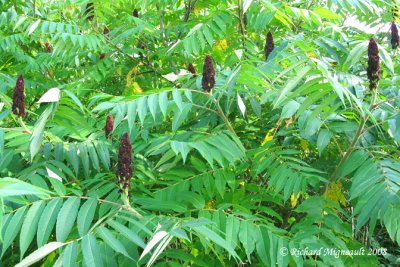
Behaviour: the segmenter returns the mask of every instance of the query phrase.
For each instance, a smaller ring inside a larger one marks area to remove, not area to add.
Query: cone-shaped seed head
[[[211,56],[209,55],[207,55],[205,59],[203,70],[202,85],[202,87],[205,91],[209,93],[214,86],[215,84],[215,70],[213,64],[213,60]]]
[[[109,33],[109,31],[108,27],[104,27],[103,34],[105,35]]]
[[[377,44],[373,38],[371,38],[368,47],[368,63],[367,74],[370,84],[369,88],[372,90],[376,88],[378,83],[380,79],[380,62],[378,45]]]
[[[273,51],[274,47],[274,42],[273,37],[271,33],[272,32],[268,32],[265,45],[264,50],[264,52],[266,60],[267,60],[271,52]]]
[[[133,14],[134,17],[138,18],[139,17],[139,13],[137,9],[134,9]]]
[[[113,130],[114,126],[114,122],[113,117],[112,115],[108,115],[107,120],[106,118],[105,133],[106,137],[108,137],[111,133]]]
[[[192,63],[189,63],[188,66],[188,71],[193,74],[196,74],[196,71]]]
[[[12,112],[19,117],[24,117],[25,115],[24,90],[24,84],[23,75],[20,75],[17,80],[16,85],[14,89],[13,95],[13,99]]]
[[[48,53],[52,53],[52,48],[49,42],[46,42],[45,45],[46,49]]]
[[[116,175],[117,175],[120,186],[124,191],[128,191],[129,193],[130,181],[133,172],[132,167],[132,148],[129,137],[128,133],[125,133],[122,138],[121,141],[118,158],[118,164],[117,171]]]

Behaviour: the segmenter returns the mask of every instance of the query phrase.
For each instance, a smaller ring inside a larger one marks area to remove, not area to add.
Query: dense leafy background
[[[89,1],[85,0],[46,1],[0,0],[0,158],[1,254],[2,266],[26,266],[39,260],[43,266],[126,266],[145,265],[168,266],[232,266],[242,264],[254,266],[370,266],[399,264],[400,223],[400,162],[399,157],[400,127],[399,52],[391,49],[389,30],[395,1],[337,0],[320,1],[138,0]],[[144,217],[140,220],[120,199],[115,172],[120,138],[125,131],[130,133],[133,150],[132,207]],[[386,256],[330,257],[284,256],[279,252],[284,248],[388,249]],[[378,42],[382,68],[382,77],[376,96],[369,90],[366,73],[368,41],[372,36]],[[17,77],[24,74],[27,116],[21,121],[11,112],[12,94]],[[217,81],[211,97],[201,90],[201,73],[206,54],[213,55]],[[275,49],[266,61],[262,54],[268,30],[274,35]],[[105,120],[110,113],[116,120],[111,140],[104,137]],[[61,96],[57,103],[44,94],[51,88],[60,88]],[[189,74],[186,69],[189,62],[194,64],[198,75]],[[87,2],[93,2],[94,14],[85,13]],[[131,16],[135,7],[139,12],[139,18]],[[52,48],[51,54],[46,49],[46,41]],[[354,27],[356,21],[367,27]],[[104,26],[111,31],[103,35]]]

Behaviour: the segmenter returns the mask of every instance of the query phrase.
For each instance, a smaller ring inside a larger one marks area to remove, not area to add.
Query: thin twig
[[[32,135],[32,133],[27,127],[23,121],[21,117],[19,117],[18,120],[20,124],[23,128],[25,130],[22,132],[25,132],[29,134],[30,135]]]
[[[361,132],[361,136],[365,134],[367,132],[373,128],[386,122],[388,121],[382,121],[380,122],[379,122],[366,128]]]
[[[238,137],[238,136],[232,126],[228,118],[227,118],[219,104],[219,102],[214,99],[212,99],[212,100],[215,105],[220,116],[221,116],[229,130],[237,137]]]
[[[188,22],[191,12],[194,8],[195,4],[196,4],[197,0],[194,0],[193,2],[190,0],[187,2],[185,2],[186,12],[185,11],[184,21],[185,23]],[[177,37],[177,39],[180,39],[181,35],[182,37],[183,31],[180,31]]]
[[[380,106],[381,105],[395,100],[400,99],[400,96],[396,96],[394,97],[389,99],[383,100],[385,101],[380,101],[380,102],[374,105],[373,110]]]

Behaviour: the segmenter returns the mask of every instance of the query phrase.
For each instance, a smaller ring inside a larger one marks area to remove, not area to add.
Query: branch
[[[217,109],[218,114],[219,114],[224,121],[229,130],[237,137],[239,137],[238,136],[232,126],[229,120],[224,113],[221,107],[220,106],[218,101],[214,99],[212,99],[212,100],[215,105]]]
[[[137,64],[141,63],[136,59],[136,58],[129,54],[125,52],[119,47],[116,44],[112,43],[110,39],[109,39],[105,36],[97,31],[96,29],[92,28],[94,32],[102,36],[106,43],[118,50],[121,53],[126,56]],[[162,73],[161,73],[150,64],[143,61],[141,62],[148,67],[155,73],[161,76],[162,78],[175,85],[174,83],[162,76]]]
[[[138,219],[142,219],[143,217],[142,215],[138,213],[135,209],[130,206],[129,201],[128,204],[124,200],[124,205],[114,202],[102,199],[92,198],[93,197],[77,196],[81,199],[85,199],[89,200],[90,199],[94,199],[98,201],[100,203],[106,203],[117,206],[121,208],[132,212]],[[60,196],[58,197],[65,198],[74,197],[72,196]]]
[[[238,11],[239,25],[240,31],[243,37],[245,37],[244,27],[243,14],[241,7],[242,0],[238,0]]]
[[[168,44],[166,40],[165,30],[164,27],[163,12],[159,6],[159,4],[156,5],[159,10],[160,24],[160,29],[161,33],[162,41],[165,47],[168,47]],[[170,63],[173,68],[175,68],[175,74],[178,74],[178,70],[176,69],[176,65],[174,61],[172,60],[170,60]]]
[[[394,97],[389,99],[383,100],[385,101],[380,101],[380,102],[374,105],[373,109],[374,109],[381,105],[389,102],[394,101],[398,99],[400,99],[400,96],[396,96]]]
[[[344,154],[341,160],[335,170],[331,176],[327,185],[325,189],[325,193],[326,193],[330,183],[334,182],[335,181],[339,171],[351,154],[354,150],[357,143],[359,139],[362,135],[364,126],[367,121],[369,117],[369,113],[366,113],[361,119],[359,126],[355,135],[350,145]],[[377,94],[377,88],[376,88],[373,93],[371,103],[369,109],[370,112],[374,108]]]
[[[196,4],[197,0],[194,0],[193,2],[190,0],[187,2],[185,2],[186,12],[185,11],[184,21],[185,23],[188,22],[191,12],[194,8],[195,4]],[[181,37],[183,32],[181,31],[180,31],[177,37],[177,39],[181,39],[179,38]]]

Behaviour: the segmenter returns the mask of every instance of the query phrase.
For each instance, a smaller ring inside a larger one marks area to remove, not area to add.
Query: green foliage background
[[[28,266],[32,264],[47,266],[231,266],[246,264],[253,266],[371,266],[399,264],[400,223],[400,127],[399,52],[391,48],[389,28],[397,13],[392,11],[397,1],[359,0],[296,1],[238,0],[120,0],[106,1],[0,0],[0,165],[0,188],[1,262],[3,266]],[[131,207],[124,204],[119,194],[115,174],[120,136],[129,131],[133,148],[133,168]],[[282,249],[317,249],[322,248],[342,250],[387,248],[387,255],[347,257],[283,255]],[[379,43],[382,77],[377,91],[369,91],[366,73],[368,41],[372,36]],[[11,113],[12,95],[17,77],[24,74],[27,116],[21,120]],[[211,95],[205,94],[200,87],[204,56],[212,54],[216,70],[216,85]],[[273,34],[276,47],[267,60],[262,56],[267,31]],[[111,140],[104,137],[105,119],[111,113],[116,123]],[[51,88],[60,88],[60,100],[55,99],[44,94]],[[88,20],[85,10],[88,2],[94,3],[93,20]],[[193,75],[185,70],[191,61],[199,74]],[[368,27],[355,27],[348,21],[359,21]],[[131,16],[135,7],[139,12],[139,19]],[[46,50],[46,41],[52,46],[51,54]],[[104,26],[111,31],[103,35]]]

